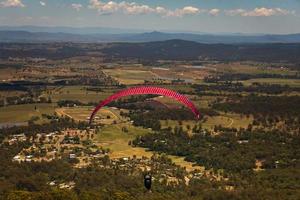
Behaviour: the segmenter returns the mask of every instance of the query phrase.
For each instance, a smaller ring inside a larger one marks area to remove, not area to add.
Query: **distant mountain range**
[[[159,60],[188,60],[193,61],[197,60],[232,61],[250,61],[288,63],[300,63],[300,43],[277,43],[226,44],[205,44],[191,41],[177,40],[171,40],[151,42],[133,42],[109,43],[108,45],[99,43],[94,43],[90,45],[82,45],[78,43],[54,43],[56,44],[38,43],[26,44],[22,46],[14,43],[0,43],[0,59],[7,59],[11,57],[24,58],[32,57],[36,58],[57,59],[63,59],[81,56],[94,55],[100,55],[105,58],[118,60],[123,59],[127,60],[130,59],[145,61],[146,63]],[[15,48],[19,46],[21,48]]]
[[[82,35],[89,34],[114,34],[133,33],[142,33],[146,31],[147,30],[131,29],[112,28],[108,27],[66,27],[62,26],[58,27],[36,26],[0,26],[0,31],[18,31],[37,32],[58,33],[63,33],[80,34],[84,34]]]
[[[269,34],[264,35],[230,34],[216,34],[176,33],[156,32],[158,31],[150,32],[140,32],[137,30],[128,30],[108,28],[80,28],[58,27],[34,27],[26,26],[24,27],[0,27],[0,42],[94,42],[145,42],[162,41],[176,39],[198,42],[199,43],[213,44],[220,43],[228,44],[243,43],[300,43],[300,34],[275,35]]]
[[[117,58],[130,59],[141,59],[154,61],[159,60],[207,60],[230,61],[245,61],[274,62],[283,62],[300,63],[300,43],[283,43],[243,44],[205,44],[191,41],[179,40],[168,40],[164,41],[151,42],[137,43],[115,43],[101,50],[104,55],[108,55]]]

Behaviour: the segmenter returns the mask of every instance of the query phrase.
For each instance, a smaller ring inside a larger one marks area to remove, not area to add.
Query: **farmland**
[[[48,49],[43,52],[53,52],[49,58],[19,58],[13,57],[1,60],[3,66],[0,70],[0,124],[1,158],[5,164],[0,175],[0,197],[7,189],[13,191],[24,190],[30,194],[44,190],[39,184],[51,191],[77,192],[86,189],[84,195],[94,194],[94,191],[111,191],[111,185],[118,188],[118,197],[126,193],[129,180],[136,180],[131,188],[142,188],[142,178],[145,173],[152,173],[154,186],[153,195],[163,195],[167,190],[175,197],[182,199],[217,199],[201,195],[207,190],[226,199],[249,199],[260,184],[259,197],[267,199],[297,195],[299,183],[299,109],[300,82],[297,63],[280,61],[236,60],[232,61],[218,60],[220,54],[211,59],[205,56],[193,61],[191,56],[186,60],[173,60],[173,54],[165,53],[170,60],[158,60],[142,55],[137,59],[130,57],[123,58],[121,54],[108,55],[106,51],[98,52],[106,48],[117,47],[122,44],[39,44]],[[188,97],[200,112],[200,118],[196,119],[188,107],[174,99],[159,95],[139,95],[120,98],[109,103],[98,111],[90,123],[90,115],[97,104],[117,91],[140,86],[152,86],[170,89]],[[35,49],[37,44],[26,44],[20,56]],[[30,176],[14,176],[15,172],[12,168]],[[65,48],[69,50],[64,54],[56,54]],[[14,178],[8,180],[6,174],[11,174]],[[119,181],[120,177],[126,178],[125,182]],[[176,194],[182,190],[181,196]]]
[[[63,87],[59,87],[51,88],[49,90],[45,91],[44,95],[45,97],[49,97],[55,102],[62,100],[77,100],[84,103],[94,102],[98,102],[104,99],[110,95],[113,94],[113,90],[108,89],[102,92],[87,91],[85,86],[67,86]]]
[[[42,118],[42,114],[46,114],[50,115],[55,113],[54,112],[56,106],[53,104],[29,104],[25,105],[17,105],[4,107],[0,108],[0,123],[11,123],[24,122],[28,121],[34,117],[38,117],[40,123],[45,122],[44,118],[43,120]]]
[[[143,84],[144,82],[144,80],[151,80],[158,77],[158,76],[150,71],[149,71],[129,69],[115,69],[109,70],[111,69],[108,69],[104,70],[104,72],[109,75],[118,80],[120,83],[128,85],[139,84]]]

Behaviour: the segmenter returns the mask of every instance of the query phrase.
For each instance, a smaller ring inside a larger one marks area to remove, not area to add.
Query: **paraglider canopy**
[[[200,114],[196,107],[187,97],[172,90],[164,88],[156,87],[143,86],[141,87],[135,87],[127,89],[122,90],[110,96],[101,102],[100,103],[93,111],[90,117],[90,123],[91,123],[94,117],[99,110],[104,106],[115,100],[116,100],[122,97],[133,95],[141,95],[150,94],[166,96],[176,100],[180,102],[191,110],[194,114],[197,120],[198,119],[200,118]]]

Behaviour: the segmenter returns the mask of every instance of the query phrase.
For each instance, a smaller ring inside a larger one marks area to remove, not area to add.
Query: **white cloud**
[[[79,11],[81,11],[79,10],[83,7],[82,4],[73,3],[72,5],[71,3],[71,7],[76,10]]]
[[[110,13],[118,12],[122,12],[130,14],[146,14],[150,13],[155,12],[155,9],[147,5],[140,5],[134,2],[130,3],[124,1],[119,3],[112,1],[110,1],[106,3],[104,3],[98,0],[90,0],[90,3],[89,8],[93,9],[97,9],[99,13],[105,14]]]
[[[118,2],[110,1],[106,3],[103,2],[99,0],[90,0],[90,3],[89,8],[92,9],[96,9],[101,14],[109,14],[117,12],[121,12],[123,13],[135,15],[140,14],[148,14],[152,13],[157,14],[164,16],[173,16],[180,17],[185,15],[189,15],[196,14],[200,12],[199,8],[194,7],[190,6],[187,6],[183,8],[174,10],[170,10],[160,6],[154,7],[152,7],[148,5],[138,4],[134,2],[127,2],[123,1],[119,3]]]
[[[217,16],[221,13],[225,13],[225,15],[234,16],[252,17],[257,16],[268,17],[268,16],[291,15],[291,14],[295,15],[295,11],[290,11],[285,9],[277,8],[267,8],[263,7],[250,10],[241,9],[227,10],[223,11],[217,8],[215,8],[208,10],[202,9],[195,7],[191,6],[187,6],[173,10],[163,7],[159,6],[155,7],[149,6],[150,5],[139,4],[135,2],[126,2],[128,1],[116,2],[114,1],[104,2],[100,0],[90,0],[88,8],[97,10],[101,14],[111,14],[116,12],[134,15],[149,14],[155,14],[160,15],[164,17],[182,17],[186,15],[196,15],[202,13],[208,14],[212,16]],[[75,9],[79,10],[81,7]]]
[[[242,9],[236,9],[232,10],[227,10],[226,9],[225,14],[230,16],[243,15],[241,14],[246,13],[246,10]]]
[[[213,10],[212,8],[209,12],[210,15],[214,16],[218,16],[220,12],[220,10],[215,8]]]
[[[155,8],[155,12],[158,14],[165,15],[167,14],[168,10],[163,7],[161,7],[159,6]]]
[[[282,12],[278,12],[277,9],[267,8],[261,7],[263,8],[255,8],[254,10],[247,12],[243,13],[242,17],[243,16],[263,16],[268,17],[266,16],[271,16],[279,14],[283,14]]]
[[[46,3],[42,1],[40,1],[40,5],[42,6],[46,6]]]
[[[25,6],[22,2],[22,0],[4,0],[6,1],[1,1],[0,3],[0,7],[25,7]]]
[[[224,13],[230,16],[235,16],[237,15],[245,17],[266,17],[273,16],[290,15],[294,15],[295,13],[295,11],[290,11],[285,9],[277,8],[268,8],[263,7],[259,8],[256,8],[252,10],[237,9],[233,10],[228,10]]]
[[[131,14],[146,14],[150,13],[155,12],[155,10],[147,5],[133,5],[135,4],[127,6],[126,6],[123,8],[126,13]]]
[[[192,15],[200,13],[200,10],[198,8],[190,6],[187,6],[181,9],[177,9],[174,11],[169,11],[167,15],[168,16],[183,17],[181,16],[188,15]]]

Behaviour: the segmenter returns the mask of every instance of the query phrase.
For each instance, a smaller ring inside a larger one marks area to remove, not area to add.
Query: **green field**
[[[98,102],[113,94],[113,91],[109,89],[105,90],[102,92],[87,91],[85,86],[65,86],[61,88],[49,89],[48,91],[44,92],[43,96],[51,98],[53,102],[56,102],[60,100],[77,100],[83,103],[96,102]]]
[[[203,128],[212,129],[214,128],[214,126],[222,125],[223,127],[234,128],[238,128],[236,129],[243,128],[247,128],[250,123],[252,123],[253,119],[252,117],[246,118],[248,117],[242,116],[238,115],[240,114],[229,113],[225,114],[226,113],[222,113],[221,116],[209,117],[208,117],[206,122],[204,123],[203,124]]]
[[[224,127],[233,128],[238,128],[236,129],[243,128],[247,128],[250,123],[252,123],[253,119],[252,117],[246,118],[248,117],[237,115],[239,114],[229,113],[226,114],[222,112],[220,116],[209,117],[208,116],[206,121],[202,123],[201,124],[203,128],[211,130],[216,126],[221,125]],[[171,120],[161,120],[161,124],[163,128],[165,128],[169,127],[173,128],[176,126],[182,126],[183,130],[188,131],[187,126],[190,126],[191,129],[200,122],[193,120],[183,120],[180,125],[179,121]]]
[[[10,123],[25,122],[36,116],[41,118],[38,122],[42,122],[44,121],[41,116],[43,114],[54,114],[55,106],[54,104],[27,104],[23,105],[17,105],[2,107],[0,109],[0,123]],[[35,111],[35,105],[37,109]]]
[[[289,75],[293,75],[297,73],[297,72],[286,68],[274,67],[270,67],[271,64],[259,63],[240,63],[236,62],[236,63],[223,64],[219,64],[216,66],[211,67],[211,68],[215,68],[219,71],[229,73],[234,73],[253,74],[272,74]]]
[[[109,156],[113,159],[116,159],[124,157],[131,157],[135,155],[136,157],[140,158],[144,156],[149,158],[154,154],[146,149],[138,147],[134,148],[128,145],[128,142],[138,136],[146,134],[152,131],[150,130],[139,127],[135,127],[127,123],[123,123],[115,125],[108,125],[102,128],[100,132],[96,136],[95,141],[101,146],[105,148],[110,148],[111,152]],[[197,166],[193,166],[193,163],[185,161],[184,157],[172,156],[168,156],[175,164],[185,168],[189,171],[195,170],[195,169],[203,171],[205,167]],[[128,128],[128,133],[123,132],[121,128],[125,126]]]
[[[148,133],[152,131],[151,130],[145,129],[139,127],[135,127],[128,123],[121,123],[119,124],[111,125],[107,125],[101,128],[100,132],[97,135],[95,139],[99,144],[105,148],[109,148],[112,152],[116,154],[121,153],[124,151],[128,152],[127,153],[131,151],[135,152],[134,148],[128,145],[128,142],[133,139],[139,135],[143,135]],[[123,126],[127,128],[128,132],[126,132],[122,131]],[[131,156],[135,154],[133,152],[131,155],[127,155],[127,156]]]
[[[215,99],[215,97],[213,96],[204,96],[200,97],[194,96],[189,96],[190,98],[197,107],[202,108],[207,108],[209,107],[209,103]],[[158,97],[154,99],[160,102],[169,106],[176,106],[180,107],[183,106],[182,104],[175,100],[168,97]]]
[[[116,79],[121,83],[124,84],[137,84],[144,83],[144,80],[150,80],[157,77],[158,76],[150,71],[142,70],[132,70],[114,69],[110,69],[108,70],[104,70],[104,72]]]
[[[55,110],[59,117],[60,116],[67,116],[77,121],[88,121],[92,111],[93,111],[94,107],[87,106],[84,106],[80,107],[73,107],[69,108],[65,107],[61,108],[58,108]],[[112,124],[115,122],[119,123],[123,120],[124,120],[120,115],[120,110],[115,110],[111,108],[106,107],[102,107],[96,114],[93,121],[96,123],[107,124]]]

